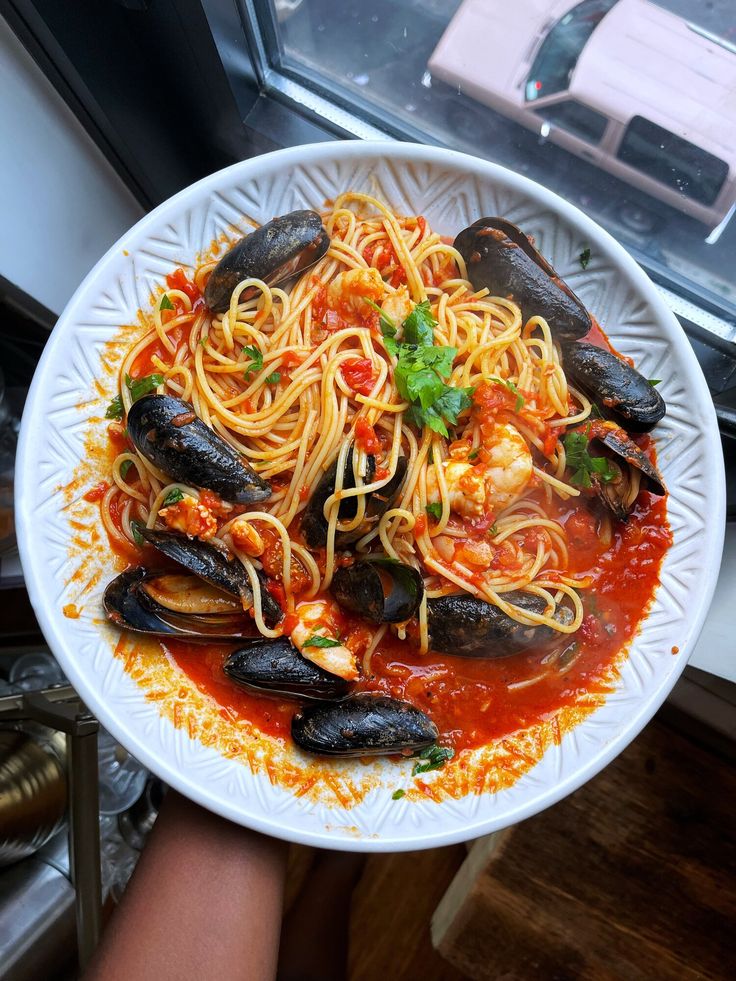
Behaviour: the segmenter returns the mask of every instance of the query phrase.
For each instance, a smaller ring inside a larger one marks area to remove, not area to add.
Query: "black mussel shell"
[[[639,487],[657,496],[664,496],[667,492],[663,479],[657,468],[648,457],[629,437],[626,432],[613,423],[601,420],[593,420],[589,423],[590,433],[591,451],[594,455],[596,442],[609,451],[607,455],[618,466],[619,476],[610,482],[603,482],[593,473],[592,478],[596,492],[601,501],[621,520],[625,521],[633,508],[636,498],[629,499],[629,475],[632,470],[638,470],[641,474]]]
[[[190,404],[174,396],[151,394],[141,398],[131,406],[127,419],[128,432],[138,450],[157,467],[176,481],[212,490],[230,502],[248,504],[267,500],[271,494],[271,488],[240,456],[232,447],[198,418]]]
[[[416,615],[424,593],[423,579],[415,568],[388,559],[358,561],[350,566],[337,569],[333,577],[331,589],[333,595],[341,607],[377,623],[398,623],[406,621]]]
[[[563,346],[562,354],[563,364],[567,376],[597,404],[604,415],[612,419],[629,432],[649,432],[666,414],[666,405],[662,397],[643,375],[621,358],[609,351],[585,342]]]
[[[149,578],[160,575],[159,571],[136,568],[121,574],[107,585],[103,598],[103,605],[108,619],[118,627],[155,635],[192,640],[239,640],[252,635],[253,627],[250,618],[243,613],[215,615],[187,615],[172,612],[152,600],[141,587]]]
[[[269,285],[274,285],[300,273],[321,259],[329,249],[330,239],[319,215],[311,210],[298,210],[273,219],[243,238],[225,254],[211,273],[204,293],[205,301],[212,311],[222,312],[228,309],[233,289],[245,279],[254,278],[261,279]]]
[[[438,729],[427,715],[410,704],[388,697],[362,694],[353,696],[339,702],[328,702],[308,706],[292,720],[292,736],[298,747],[313,753],[346,757],[388,754],[421,749],[433,744],[438,738]]]
[[[532,647],[543,646],[565,635],[543,625],[526,626],[515,621],[499,608],[481,599],[465,593],[432,598],[427,601],[430,648],[435,651],[451,655],[486,658],[504,657],[522,652]],[[503,594],[506,601],[527,611],[539,614],[544,612],[546,604],[540,596],[519,591]],[[572,612],[564,606],[556,611],[559,622],[566,625],[571,622]]]
[[[163,554],[203,580],[231,595],[241,598],[247,606],[251,605],[253,597],[249,578],[242,564],[230,553],[209,543],[176,533],[143,528],[141,533],[146,542],[152,545]],[[261,603],[265,622],[271,627],[280,621],[283,615],[280,607],[267,588],[265,576],[259,572],[259,579],[261,583]]]
[[[309,699],[339,699],[345,697],[353,686],[343,679],[326,671],[304,658],[285,636],[277,639],[255,638],[228,656],[223,665],[224,672],[235,683],[262,691]]]
[[[399,457],[394,475],[383,487],[368,495],[364,520],[358,529],[348,532],[336,532],[335,547],[342,549],[352,544],[372,530],[396,497],[405,479],[408,465],[405,457]],[[324,547],[327,541],[328,524],[324,516],[324,504],[334,492],[337,473],[336,459],[320,481],[303,514],[301,529],[306,545],[312,549]],[[355,517],[357,510],[357,498],[351,497],[341,502],[339,509],[339,521],[347,521]],[[353,452],[352,447],[346,459],[343,489],[355,488],[353,469]],[[375,471],[375,458],[370,454],[367,459],[367,472],[363,483],[373,482]]]
[[[459,233],[454,244],[465,260],[469,278],[475,289],[489,288],[492,295],[510,297],[520,305],[525,319],[535,315],[544,317],[548,322],[553,335],[560,339],[574,339],[585,336],[592,327],[592,321],[582,302],[532,244],[528,237],[513,223],[499,217],[486,217],[479,220]]]

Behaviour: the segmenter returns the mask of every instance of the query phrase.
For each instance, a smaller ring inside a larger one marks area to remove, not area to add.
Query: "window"
[[[526,100],[531,101],[567,89],[574,69],[586,43],[606,13],[616,4],[619,0],[584,0],[563,16],[551,29],[544,40],[534,60],[526,86]]]
[[[714,204],[728,174],[728,165],[721,159],[640,116],[635,116],[628,125],[617,154],[619,159],[647,175],[694,200],[706,205]]]
[[[602,138],[608,123],[608,118],[596,111],[574,100],[569,100],[536,109],[535,112],[547,121],[593,144],[599,143]]]

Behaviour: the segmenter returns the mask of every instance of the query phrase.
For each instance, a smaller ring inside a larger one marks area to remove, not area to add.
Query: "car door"
[[[538,101],[526,107],[527,115],[533,117],[538,123],[540,135],[573,153],[595,164],[599,164],[602,158],[601,145],[605,137],[610,121],[607,116],[565,93],[563,96]]]

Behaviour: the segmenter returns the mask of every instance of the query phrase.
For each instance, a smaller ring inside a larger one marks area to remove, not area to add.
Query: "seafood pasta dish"
[[[297,211],[275,218],[193,269],[173,271],[146,317],[147,330],[126,351],[106,422],[114,460],[99,493],[100,514],[112,547],[128,566],[106,586],[104,605],[107,618],[123,630],[147,633],[193,682],[242,718],[312,754],[328,756],[412,755],[421,757],[420,770],[440,768],[456,752],[516,733],[594,690],[627,646],[647,612],[670,539],[665,490],[649,433],[666,412],[655,383],[611,348],[602,329],[521,229],[500,217],[483,217],[451,239],[440,236],[421,216],[402,216],[366,194],[348,191],[319,211]]]

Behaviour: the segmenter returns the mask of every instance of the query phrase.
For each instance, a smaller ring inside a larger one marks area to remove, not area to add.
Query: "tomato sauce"
[[[499,659],[468,658],[434,654],[421,655],[412,640],[400,641],[388,630],[371,659],[369,674],[357,683],[357,691],[381,692],[409,701],[429,714],[440,730],[442,743],[457,750],[480,746],[552,718],[560,709],[609,690],[611,669],[634,635],[651,602],[658,582],[661,561],[672,540],[666,517],[666,500],[642,491],[627,524],[611,520],[611,541],[607,546],[601,543],[600,516],[584,496],[565,502],[554,497],[546,512],[565,526],[569,548],[569,575],[591,578],[591,587],[580,590],[585,614],[580,630],[559,643],[563,651],[554,668],[541,662],[550,648]],[[198,644],[167,639],[160,641],[161,650],[230,718],[247,720],[272,736],[288,737],[295,701],[239,689],[225,676],[222,666],[227,655],[238,646],[232,643]],[[514,406],[518,395],[499,385],[484,385],[476,390],[475,405],[492,413]],[[132,373],[135,378],[157,371],[151,359],[157,355],[167,362],[171,357],[156,338],[137,358]],[[366,367],[359,358],[341,368],[345,381],[358,391],[371,385]],[[124,548],[112,541],[112,547],[132,565],[161,562],[149,549]],[[355,435],[366,449],[377,451],[381,444],[368,424]],[[364,626],[366,622],[339,612],[342,637]],[[599,346],[611,348],[606,336],[596,323],[586,340]],[[168,282],[194,299],[195,288],[183,275]],[[176,345],[187,342],[185,327],[169,334]],[[419,515],[414,534],[423,534],[427,519]],[[115,429],[109,435],[117,451],[123,438]],[[637,444],[651,453],[649,437],[637,437]],[[122,518],[113,502],[111,518],[119,528]],[[283,588],[275,582],[271,591],[282,604]],[[104,493],[101,484],[88,491],[91,500]],[[484,529],[468,527],[468,538],[472,540]],[[496,564],[503,565],[503,555],[497,549]],[[323,291],[314,308],[326,300]]]

